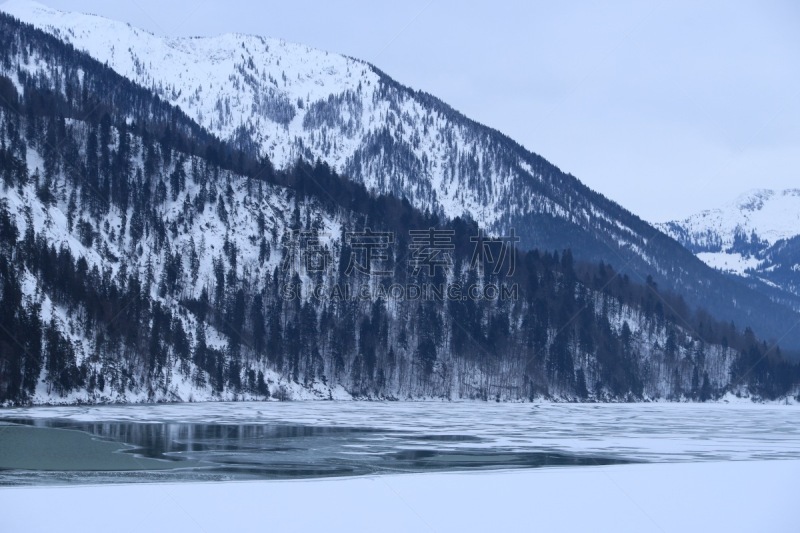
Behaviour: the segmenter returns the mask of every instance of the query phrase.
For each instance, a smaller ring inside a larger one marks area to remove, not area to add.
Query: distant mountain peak
[[[720,270],[762,281],[774,288],[778,288],[795,295],[800,295],[800,189],[792,188],[782,190],[754,189],[743,194],[722,207],[703,211],[684,220],[665,223],[659,225],[662,230],[680,242],[710,266]]]
[[[735,202],[742,211],[760,211],[772,201],[779,199],[798,199],[800,202],[800,189],[794,188],[781,190],[763,189],[754,189],[743,194],[737,198]]]
[[[791,188],[782,190],[754,189],[742,194],[732,201],[720,207],[703,211],[684,220],[668,222],[660,225],[661,229],[681,241],[685,241],[697,247],[709,246],[724,249],[733,245],[738,236],[749,237],[754,234],[771,245],[782,239],[788,239],[800,234],[800,189]],[[714,239],[709,239],[710,234]]]

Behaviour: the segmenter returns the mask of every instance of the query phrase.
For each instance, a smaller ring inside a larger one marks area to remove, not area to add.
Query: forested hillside
[[[219,140],[169,104],[68,45],[4,15],[0,17],[0,170],[2,177],[0,204],[0,401],[7,404],[35,402],[170,401],[264,398],[422,398],[528,400],[537,398],[622,400],[656,398],[707,400],[731,391],[770,399],[797,392],[798,368],[753,334],[695,310],[650,279],[640,284],[605,264],[575,260],[572,250],[517,250],[513,232],[488,238],[470,217],[447,218],[437,211],[422,211],[403,198],[379,194],[334,172],[327,164],[302,162],[277,171],[269,160]]]
[[[237,34],[192,38],[162,37],[120,22],[86,14],[62,12],[29,1],[12,0],[1,9],[74,46],[182,110],[197,123],[251,157],[267,157],[277,169],[286,170],[299,158],[313,165],[318,159],[375,193],[407,198],[413,207],[447,218],[469,216],[490,234],[503,235],[514,229],[524,250],[570,248],[577,259],[610,264],[643,284],[649,275],[662,287],[681,294],[693,309],[705,308],[721,320],[749,326],[761,337],[800,352],[800,330],[793,327],[800,319],[795,302],[771,298],[772,294],[710,268],[674,240],[609,199],[592,190],[561,168],[497,131],[473,121],[434,96],[411,89],[365,61],[277,39]],[[530,128],[545,128],[545,123],[531,123]]]

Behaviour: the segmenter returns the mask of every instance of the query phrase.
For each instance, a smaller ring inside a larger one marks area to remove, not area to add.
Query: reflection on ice
[[[53,461],[38,463],[27,456],[21,465],[7,464],[0,473],[0,484],[68,482],[107,482],[173,480],[277,479],[359,475],[394,472],[522,468],[648,461],[692,461],[800,458],[800,412],[795,406],[700,404],[562,404],[404,403],[241,403],[33,408],[0,410],[0,423],[16,423],[30,428],[25,432],[16,431],[35,444],[37,438],[59,443],[60,435],[71,435],[64,442],[73,442],[75,431],[115,445],[101,447],[95,462],[85,460],[75,467],[54,468]],[[126,465],[118,471],[94,467],[98,464]],[[136,464],[113,458],[121,453],[140,462]],[[5,443],[0,432],[0,456]]]

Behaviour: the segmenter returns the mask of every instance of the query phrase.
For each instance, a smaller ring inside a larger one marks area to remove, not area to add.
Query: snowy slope
[[[622,364],[633,371],[628,389],[625,375],[613,375],[613,394],[654,398],[711,397],[714,391],[747,390],[747,384],[730,382],[737,352],[732,344],[699,339],[656,305],[641,306],[602,290],[585,291],[588,325],[597,322],[595,347],[613,347],[605,353],[571,343],[568,351],[546,356],[560,373],[545,373],[545,353],[564,330],[552,310],[530,313],[529,303],[486,306],[480,313],[508,316],[507,340],[531,334],[541,345],[534,365],[509,350],[508,366],[483,365],[483,346],[424,344],[425,336],[450,340],[460,325],[441,309],[418,313],[412,298],[383,305],[319,305],[307,288],[331,288],[342,275],[335,265],[348,257],[341,240],[346,231],[380,220],[380,206],[435,225],[396,200],[371,200],[363,212],[329,204],[320,192],[309,195],[217,165],[213,143],[193,155],[174,147],[166,132],[175,131],[202,140],[205,132],[150,93],[59,41],[2,15],[0,83],[8,104],[0,108],[0,124],[5,135],[0,154],[4,159],[0,220],[3,228],[0,259],[11,265],[2,297],[14,311],[12,329],[38,318],[67,340],[47,340],[46,379],[37,387],[42,362],[23,349],[16,360],[25,362],[27,401],[41,402],[144,401],[259,397],[266,384],[279,397],[489,398],[572,397],[572,376],[599,399],[612,398],[604,384],[606,373]],[[574,179],[561,174],[552,180],[577,194],[561,213],[568,218],[584,208],[610,228],[632,232],[605,211],[620,208],[585,189]],[[291,233],[318,235],[326,257],[333,259],[330,271],[313,274],[298,263]],[[114,113],[86,121],[89,98],[69,98],[89,91]],[[324,180],[325,164],[282,173],[290,185],[315,174]],[[556,278],[543,277],[555,290],[545,303],[573,300],[576,290],[559,291]],[[323,133],[330,115],[311,105],[308,114]],[[328,195],[354,191],[351,183],[328,180]],[[287,282],[296,283],[306,288],[301,298],[283,295]],[[108,334],[83,318],[92,310],[104,311],[99,318]],[[529,254],[528,262],[558,274],[539,254]],[[338,108],[358,109],[358,99],[333,101]],[[679,252],[701,264],[677,243],[657,234]],[[484,336],[482,318],[470,326]],[[562,255],[561,268],[572,268],[567,254]],[[124,331],[113,322],[120,315],[127,324]],[[618,338],[624,338],[624,350],[613,350]],[[72,373],[61,379],[60,362]],[[535,317],[540,322],[527,324],[522,317]],[[50,267],[57,265],[77,282]],[[394,257],[400,257],[400,244],[395,242]],[[61,106],[65,114],[46,111]],[[371,329],[383,337],[371,340]]]
[[[679,240],[699,249],[711,252],[718,251],[730,251],[734,246],[738,236],[749,241],[754,233],[759,241],[773,246],[779,240],[792,238],[800,234],[800,189],[790,189],[779,191],[757,189],[743,194],[733,201],[719,208],[707,210],[691,216],[683,221],[674,221],[661,224],[663,230]]]
[[[340,171],[358,148],[363,137],[382,128],[392,110],[377,94],[380,76],[370,65],[357,60],[276,39],[237,34],[195,38],[163,38],[123,23],[91,15],[61,12],[33,2],[12,0],[2,5],[4,11],[51,33],[83,50],[128,78],[153,90],[163,98],[180,107],[198,122],[223,138],[234,138],[241,128],[250,132],[264,154],[268,155],[277,167],[284,167],[311,151],[309,159],[320,157]],[[349,94],[355,96],[356,103],[330,120],[326,116],[319,127],[310,128],[308,122],[315,122],[311,104],[323,107],[330,98]],[[402,110],[419,116],[420,110],[411,103]]]
[[[356,91],[362,81],[367,87],[377,85],[377,76],[365,63],[280,40],[237,34],[227,34],[209,38],[162,38],[124,23],[95,16],[57,11],[33,2],[12,0],[0,6],[2,10],[51,33],[83,50],[128,78],[153,90],[163,98],[180,107],[201,124],[225,138],[232,138],[241,126],[256,128],[258,141],[276,165],[282,168],[300,155],[297,148],[286,144],[287,139],[304,140],[303,119],[306,112],[298,106],[298,97],[305,102],[314,102],[350,90]],[[354,148],[341,146],[339,152],[343,154]],[[371,97],[373,87],[366,92]]]
[[[800,296],[800,189],[790,189],[779,191],[760,189],[748,192],[722,207],[701,212],[681,221],[675,221],[659,224],[660,229],[680,242],[707,264],[713,268],[765,284],[768,290],[776,289],[792,296]]]
[[[60,201],[48,206],[37,197],[34,182],[18,189],[4,188],[1,201],[23,235],[31,224],[36,235],[57,246],[67,248],[73,256],[83,258],[89,266],[116,278],[123,267],[127,273],[135,272],[145,279],[150,268],[155,271],[155,278],[162,278],[169,255],[156,244],[152,234],[138,239],[132,238],[121,223],[123,216],[117,209],[111,209],[97,225],[95,246],[85,246],[77,235],[78,221],[89,221],[91,216],[79,209],[75,224],[68,223],[68,211],[64,199],[72,194],[70,186],[58,184]],[[220,178],[229,183],[233,193],[228,224],[221,220],[216,209],[203,209],[172,241],[170,247],[187,260],[191,254],[198,257],[198,272],[193,281],[187,280],[186,294],[199,294],[213,276],[213,264],[227,246],[233,245],[239,252],[238,272],[261,278],[280,263],[280,254],[273,254],[270,260],[260,263],[257,227],[253,222],[260,212],[274,227],[276,236],[283,234],[291,205],[284,190],[268,187],[266,194],[254,199],[248,192],[245,180],[238,176],[225,173]],[[76,390],[65,396],[57,395],[42,381],[30,401],[37,403],[176,401],[202,401],[226,399],[258,398],[258,395],[240,395],[227,391],[221,395],[214,393],[204,377],[200,385],[190,377],[204,371],[194,367],[181,373],[179,361],[170,359],[163,378],[169,391],[154,394],[143,387],[121,390],[110,389],[104,394]],[[23,283],[23,296],[29,304],[40,304],[43,323],[54,322],[75,348],[78,366],[87,362],[91,371],[99,373],[108,372],[108,365],[93,358],[95,344],[91,334],[82,333],[81,320],[75,313],[53,302],[34,275],[27,273]],[[260,367],[269,383],[285,388],[293,398],[308,399],[350,398],[344,391],[316,383],[304,387],[290,381],[263,363]],[[198,173],[199,159],[184,158],[175,162],[188,174],[186,191],[166,206],[161,215],[168,224],[182,219],[186,199],[203,187],[191,178]],[[211,326],[204,326],[208,347],[224,350],[227,341],[225,335]],[[31,175],[39,174],[43,167],[42,158],[34,149],[28,149],[28,167]],[[179,310],[179,303],[151,288],[150,298],[172,309]],[[183,313],[184,330],[195,332],[199,326],[193,316]],[[322,222],[329,232],[338,231],[338,224],[329,218]],[[73,127],[80,130],[85,125],[76,122]],[[138,169],[143,163],[140,159],[134,162]]]
[[[501,231],[510,227],[514,220],[533,214],[552,216],[586,227],[594,220],[608,221],[610,237],[626,243],[638,233],[603,206],[587,204],[564,187],[562,199],[541,188],[542,175],[534,166],[536,158],[493,130],[477,125],[430,96],[406,89],[363,61],[275,39],[237,34],[195,38],[164,38],[123,23],[96,16],[58,11],[26,0],[10,0],[0,8],[14,16],[73,44],[128,78],[153,90],[219,136],[253,146],[281,169],[301,157],[311,161],[321,158],[337,170],[366,183],[371,189],[407,197],[415,205],[453,217],[467,214],[490,229]]]
[[[794,320],[789,309],[710,268],[665,234],[501,133],[474,122],[435,97],[404,86],[365,62],[285,41],[241,34],[196,38],[164,38],[119,22],[92,15],[60,12],[26,0],[10,0],[0,9],[73,45],[133,81],[156,92],[214,134],[252,155],[267,155],[278,168],[286,168],[299,158],[312,162],[321,159],[349,178],[364,183],[370,190],[406,198],[414,207],[451,218],[466,215],[494,235],[517,234],[522,249],[556,250],[571,249],[578,260],[603,261],[643,283],[649,274],[659,286],[682,294],[692,307],[702,307],[721,319],[749,325],[766,337],[781,337]],[[778,325],[764,316],[785,314],[787,323]],[[784,342],[800,346],[800,339],[788,339]]]

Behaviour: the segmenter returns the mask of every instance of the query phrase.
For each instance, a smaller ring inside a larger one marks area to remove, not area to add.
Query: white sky
[[[99,0],[44,0],[46,5],[63,10],[90,12],[124,21],[162,35],[210,35],[232,31],[278,37],[367,60],[404,84],[434,94],[468,116],[501,131],[645,219],[655,221],[678,218],[727,201],[752,188],[800,188],[800,3],[791,1],[737,2],[561,2],[410,0],[400,2],[283,0],[262,2],[203,0],[188,1],[132,0],[117,3]]]

